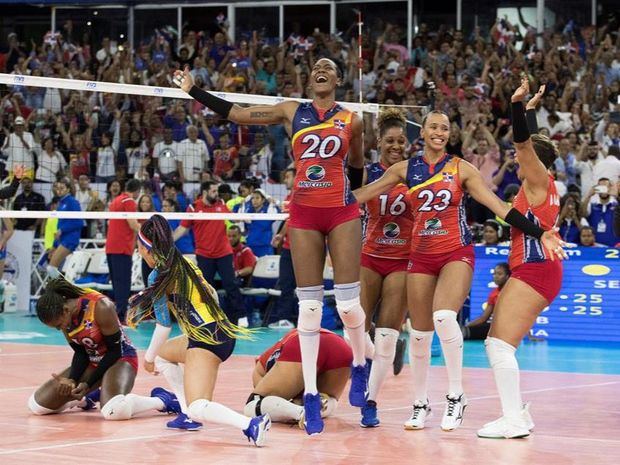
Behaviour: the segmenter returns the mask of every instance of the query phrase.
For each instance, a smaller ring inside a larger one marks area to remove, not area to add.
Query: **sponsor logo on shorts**
[[[449,231],[442,229],[442,225],[441,221],[437,218],[432,218],[425,221],[425,229],[420,231],[419,234],[421,236],[432,236],[447,235]]]
[[[400,227],[395,223],[391,222],[385,224],[383,228],[383,237],[376,238],[375,242],[380,244],[387,245],[402,245],[406,244],[406,239],[398,239],[400,232]]]
[[[305,174],[308,181],[301,181],[298,183],[298,187],[303,188],[325,188],[330,187],[334,184],[329,181],[322,181],[326,174],[325,170],[322,166],[318,165],[313,165],[308,167]]]

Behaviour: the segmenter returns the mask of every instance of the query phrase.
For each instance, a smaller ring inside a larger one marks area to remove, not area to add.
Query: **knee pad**
[[[263,396],[253,393],[249,397],[244,408],[244,415],[249,417],[253,417],[262,415],[261,410],[261,404]]]
[[[518,370],[518,363],[515,356],[516,348],[502,340],[494,337],[488,337],[485,341],[485,346],[491,367],[495,369],[514,369]]]
[[[33,393],[28,400],[28,407],[33,414],[38,415],[46,415],[56,413],[56,411],[42,406],[36,401],[35,397],[35,393]]]
[[[318,333],[321,327],[322,313],[322,309],[323,305],[322,301],[316,300],[300,300],[299,303],[298,330],[302,333]]]
[[[399,333],[398,331],[391,328],[376,328],[375,333],[375,341],[374,352],[375,356],[389,359],[390,363],[394,359]]]
[[[132,417],[132,409],[131,404],[128,400],[125,395],[120,394],[109,400],[102,408],[101,413],[104,419],[114,421],[127,420]]]
[[[296,288],[296,294],[299,301],[306,300],[314,300],[322,302],[324,297],[324,288],[323,284],[318,286],[300,287]]]
[[[336,304],[339,315],[345,327],[355,329],[365,324],[366,316],[364,311],[361,305],[359,296],[349,300],[340,300],[336,299]]]
[[[207,406],[209,401],[205,399],[198,399],[191,403],[188,407],[187,411],[187,415],[194,421],[204,421],[204,417],[203,413]]]
[[[325,394],[321,394],[322,401],[322,405],[321,416],[323,418],[330,416],[334,413],[338,405],[338,401],[335,397],[328,396]]]
[[[441,310],[434,312],[433,319],[435,330],[440,340],[445,343],[450,343],[463,338],[462,332],[457,321],[457,312],[450,310]]]
[[[430,358],[432,342],[434,331],[421,331],[413,329],[409,332],[410,344],[410,357],[421,358]]]

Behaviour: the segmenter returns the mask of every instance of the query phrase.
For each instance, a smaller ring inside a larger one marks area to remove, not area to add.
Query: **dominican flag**
[[[449,173],[444,172],[442,173],[444,182],[450,183],[453,182],[454,178],[454,176],[453,175]]]
[[[336,127],[338,129],[342,130],[344,129],[346,125],[345,121],[339,119],[335,119],[334,122],[334,127]]]

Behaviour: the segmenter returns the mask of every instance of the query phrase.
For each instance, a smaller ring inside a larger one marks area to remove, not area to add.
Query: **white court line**
[[[19,391],[24,390],[28,390],[35,389],[39,387],[39,385],[35,386],[18,387],[12,388],[4,388],[0,389],[0,393],[5,392]]]
[[[20,424],[13,422],[0,422],[0,425],[5,425],[10,426],[13,428],[19,428],[19,427],[28,429],[33,428],[57,430],[63,430],[67,429],[65,427],[55,426],[45,426],[41,425],[25,424]]]
[[[69,353],[69,351],[63,350],[60,350],[56,351],[46,351],[32,352],[10,353],[0,353],[0,357],[5,356],[20,356],[41,355],[55,355],[60,354]]]

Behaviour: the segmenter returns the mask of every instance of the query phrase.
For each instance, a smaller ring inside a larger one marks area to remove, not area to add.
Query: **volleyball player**
[[[273,421],[283,422],[298,421],[303,428],[304,408],[296,401],[301,400],[304,387],[299,340],[300,335],[297,329],[293,329],[257,358],[252,377],[254,389],[247,402],[244,411],[247,416],[269,414]],[[317,385],[322,401],[321,417],[327,417],[335,411],[340,397],[348,381],[352,359],[352,350],[343,338],[327,330],[321,329],[319,353],[317,363]]]
[[[145,359],[145,369],[150,372],[154,371],[155,358],[160,351],[166,358],[160,358],[158,370],[164,374],[177,396],[182,411],[194,422],[211,421],[239,428],[258,447],[264,445],[266,432],[270,426],[270,420],[268,415],[251,418],[240,414],[212,400],[220,364],[228,359],[233,351],[237,337],[247,337],[249,332],[232,324],[219,306],[216,292],[206,281],[198,268],[181,254],[174,244],[172,232],[168,223],[161,215],[154,215],[142,225],[138,235],[138,249],[141,256],[153,270],[148,281],[148,287],[130,300],[129,324],[135,324],[154,313],[157,323]],[[172,311],[187,339],[174,339],[167,341],[171,328],[170,310]],[[186,366],[185,372],[180,366],[180,362]]]
[[[366,404],[361,410],[362,414],[360,425],[364,427],[374,427],[379,425],[376,400],[380,388],[394,359],[400,330],[406,314],[406,277],[413,221],[408,201],[407,185],[399,184],[386,193],[372,198],[366,204],[365,238],[362,250],[360,280],[362,285],[361,302],[367,316],[366,330],[370,328],[375,309],[380,301],[374,336],[374,353],[369,379],[369,386]],[[365,173],[365,182],[372,182],[380,178],[390,166],[403,160],[407,144],[406,131],[406,121],[403,113],[396,109],[388,109],[378,114],[378,148],[380,152],[380,161],[367,166]]]
[[[138,365],[136,350],[124,333],[119,321],[114,303],[98,292],[73,285],[61,277],[50,280],[36,305],[37,316],[44,324],[62,331],[74,352],[71,366],[42,385],[29,399],[28,405],[33,414],[42,415],[58,413],[75,406],[87,407],[85,396],[90,395],[96,399],[100,385],[100,404],[102,416],[107,420],[126,420],[141,412],[152,410],[170,413],[179,413],[179,405],[175,396],[162,388],[154,388],[149,398],[130,393],[134,384]]]
[[[405,424],[405,429],[422,429],[431,412],[427,392],[427,383],[433,328],[437,331],[444,355],[449,381],[446,406],[441,423],[442,430],[453,430],[460,426],[467,403],[462,384],[463,336],[456,318],[470,289],[474,266],[474,254],[470,230],[466,221],[464,200],[466,192],[510,224],[518,227],[529,235],[541,239],[544,246],[552,251],[562,243],[552,231],[545,231],[530,221],[515,209],[511,209],[489,190],[478,170],[466,161],[446,153],[445,149],[450,135],[450,122],[448,116],[439,111],[432,111],[424,117],[421,135],[425,142],[424,151],[407,160],[392,165],[380,179],[357,190],[355,194],[359,202],[366,202],[375,197],[388,192],[399,183],[405,183],[409,186],[410,203],[414,218],[407,281],[408,305],[413,328],[410,334],[410,352],[414,377],[414,402],[412,416]]]
[[[509,262],[512,273],[498,298],[489,334],[485,342],[486,350],[494,375],[501,403],[503,416],[478,431],[478,437],[495,438],[518,438],[528,436],[534,425],[528,410],[523,404],[520,391],[519,367],[515,355],[516,349],[544,308],[550,305],[560,291],[562,280],[562,263],[554,258],[553,253],[545,249],[538,239],[513,228],[511,232],[511,249]],[[560,199],[555,187],[554,179],[549,170],[557,157],[557,152],[552,142],[547,137],[536,134],[530,136],[524,110],[523,100],[529,92],[529,83],[526,75],[512,97],[512,113],[513,135],[516,152],[515,162],[519,165],[518,174],[522,184],[513,203],[513,207],[546,229],[553,228],[559,215]],[[560,246],[554,253],[564,253]]]
[[[320,415],[321,403],[316,382],[316,364],[320,341],[320,331],[323,301],[323,272],[325,260],[325,239],[329,248],[334,271],[336,305],[351,342],[353,354],[349,400],[353,406],[364,407],[367,384],[367,370],[365,364],[365,314],[360,302],[359,268],[361,247],[361,225],[358,205],[350,189],[361,186],[363,178],[362,121],[357,115],[343,108],[335,102],[335,91],[341,80],[341,72],[331,59],[321,58],[313,65],[310,82],[314,96],[313,102],[304,103],[286,101],[273,105],[261,105],[242,108],[195,87],[188,69],[176,71],[174,78],[181,88],[197,100],[225,118],[239,124],[259,125],[284,124],[292,138],[293,153],[297,172],[290,204],[288,229],[299,300],[299,314],[298,323],[305,390],[304,400],[306,432],[311,435],[321,433],[324,425]],[[345,174],[347,168],[351,183]]]

